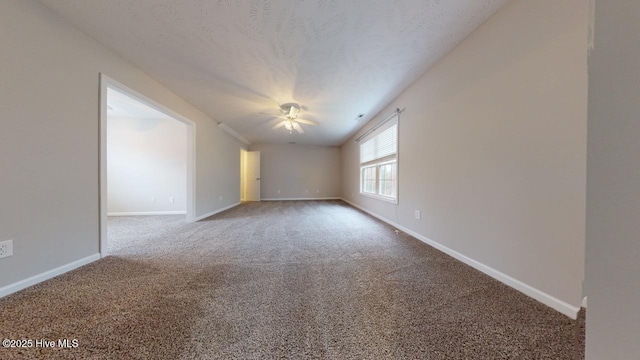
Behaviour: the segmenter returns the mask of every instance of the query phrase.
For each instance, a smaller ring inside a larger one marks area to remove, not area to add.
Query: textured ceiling
[[[281,142],[296,141],[300,144],[339,145],[389,103],[426,70],[505,4],[508,0],[294,0],[269,1],[263,0],[196,0],[186,1],[164,0],[39,0],[80,29],[112,49],[219,122],[223,122],[253,142]],[[290,134],[283,129],[270,130],[279,120],[259,113],[278,113],[280,103],[296,102],[302,105],[301,117],[319,122],[317,127],[304,126],[305,134]],[[366,114],[360,121],[355,120],[359,113]]]

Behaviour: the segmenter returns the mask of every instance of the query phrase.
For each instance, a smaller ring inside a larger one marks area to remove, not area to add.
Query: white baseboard
[[[158,215],[186,215],[186,211],[149,211],[147,212],[110,212],[106,215],[109,216],[114,217],[123,216],[135,216]]]
[[[339,197],[318,197],[314,198],[262,198],[261,201],[292,201],[311,200],[341,200],[341,198]]]
[[[214,215],[232,208],[242,204],[239,202],[228,206],[221,209],[216,210],[206,214],[199,216],[194,219],[194,223],[196,221],[199,221],[206,218]]]
[[[343,198],[341,200],[384,222],[385,222],[435,248],[472,267],[513,288],[538,301],[552,308],[573,319],[576,319],[580,307],[574,306],[514,278],[462,254],[394,222],[351,202]]]
[[[37,284],[85,265],[100,259],[101,257],[99,253],[80,259],[59,267],[39,274],[0,288],[0,298],[11,294]]]

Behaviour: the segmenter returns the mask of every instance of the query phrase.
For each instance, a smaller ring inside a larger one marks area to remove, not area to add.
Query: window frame
[[[398,167],[397,157],[391,160],[387,159],[384,161],[377,163],[371,163],[364,165],[360,167],[360,195],[392,203],[398,205]],[[380,166],[389,164],[391,163],[396,163],[396,168],[395,191],[396,195],[395,197],[383,195],[380,192]],[[374,193],[364,191],[363,175],[363,170],[366,168],[370,168],[375,167],[375,186],[376,192]]]
[[[377,192],[377,182],[378,184],[377,176],[378,172],[377,165],[375,164],[369,164],[360,167],[360,193],[371,195],[375,195]],[[374,168],[374,188],[373,186],[374,191],[373,192],[369,192],[365,190],[365,182],[364,171],[370,168]]]
[[[360,179],[359,193],[364,196],[395,204],[398,205],[399,201],[399,122],[397,118],[396,121],[392,121],[390,126],[379,132],[374,136],[368,138],[366,141],[370,141],[383,132],[396,125],[396,135],[395,152],[392,154],[365,162],[364,163],[360,162]],[[380,167],[391,163],[395,163],[395,179],[394,190],[395,196],[382,195],[381,190],[381,174]],[[368,192],[364,191],[364,169],[375,167],[375,193]],[[359,144],[360,159],[362,159],[362,153],[363,143]]]
[[[386,161],[378,163],[376,169],[376,175],[377,194],[382,197],[389,198],[395,200],[397,197],[398,184],[397,167],[397,154],[396,157],[391,160]],[[390,196],[382,194],[382,182],[380,169],[381,167],[390,164],[395,164],[394,190],[395,196]]]

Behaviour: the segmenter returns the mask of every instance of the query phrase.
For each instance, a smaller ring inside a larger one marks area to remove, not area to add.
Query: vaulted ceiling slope
[[[432,65],[505,4],[508,0],[236,0],[200,0],[186,1],[164,0],[39,0],[85,32],[112,49],[219,122],[224,123],[251,141],[277,143],[296,141],[301,144],[339,145],[388,104]],[[321,124],[300,134],[270,128],[281,120],[264,114],[279,114],[279,104],[297,102],[302,106],[300,116]],[[355,120],[359,113],[365,114],[360,121]]]

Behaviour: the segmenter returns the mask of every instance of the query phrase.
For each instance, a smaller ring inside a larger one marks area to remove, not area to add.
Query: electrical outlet
[[[281,190],[278,190],[277,193],[280,194],[281,192]]]
[[[309,192],[308,188],[306,191],[307,195]]]
[[[223,199],[223,197],[221,194],[219,197],[219,198],[220,203]]]
[[[415,210],[415,219],[420,219],[421,217],[421,212],[419,210]]]
[[[0,242],[0,258],[2,258],[9,257],[13,255],[13,240],[8,240],[6,241]]]
[[[151,198],[151,202],[154,203],[156,203],[156,198],[152,197],[154,198]]]
[[[316,193],[319,193],[319,189],[318,190],[317,188]]]
[[[174,203],[174,197],[169,197],[169,203]]]

